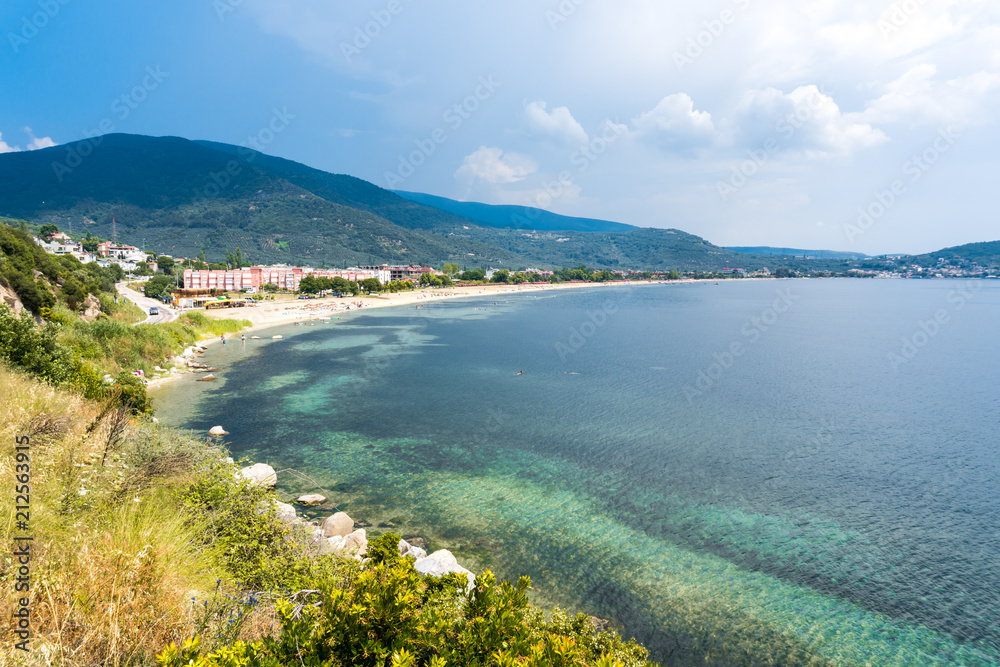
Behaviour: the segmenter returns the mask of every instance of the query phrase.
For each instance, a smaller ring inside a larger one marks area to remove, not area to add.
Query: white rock
[[[326,538],[326,545],[321,547],[321,553],[339,553],[342,551],[345,538],[342,536],[335,536]]]
[[[367,552],[368,543],[365,529],[358,529],[345,537],[343,543],[341,553],[353,556],[364,556]]]
[[[271,337],[274,340],[280,340],[284,337],[280,335],[275,335]]]
[[[227,435],[228,433],[221,425],[219,426],[215,426],[210,429],[209,434],[214,436],[218,436]]]
[[[308,494],[306,495],[300,496],[297,500],[298,503],[309,506],[321,504],[326,501],[326,497],[319,494]]]
[[[291,505],[278,501],[274,501],[274,503],[278,520],[288,523],[292,523],[297,519],[295,508]]]
[[[474,583],[475,575],[470,571],[459,565],[456,559],[450,551],[442,549],[437,551],[415,563],[415,567],[416,571],[425,576],[434,576],[439,577],[449,573],[455,572],[464,574],[468,578],[470,590]]]
[[[345,512],[338,512],[324,520],[322,524],[324,535],[328,538],[336,536],[344,537],[350,534],[354,529],[354,521]]]
[[[418,547],[411,545],[404,540],[400,540],[398,547],[400,557],[410,557],[417,561],[421,560],[427,557],[426,551]]]
[[[241,469],[240,474],[245,478],[256,484],[254,485],[273,487],[276,485],[276,473],[272,467],[266,464],[260,463]]]

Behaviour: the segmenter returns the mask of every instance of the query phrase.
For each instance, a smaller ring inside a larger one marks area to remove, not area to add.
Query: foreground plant
[[[636,667],[647,665],[647,651],[633,642],[624,643],[617,634],[597,630],[582,613],[572,620],[557,611],[550,622],[527,599],[530,582],[525,576],[517,584],[498,582],[489,570],[479,575],[470,591],[463,575],[449,575],[439,578],[421,578],[411,560],[397,556],[398,535],[387,534],[372,543],[373,557],[352,581],[319,581],[315,589],[300,591],[277,605],[281,631],[254,643],[239,642],[204,655],[198,636],[178,645],[172,644],[157,657],[161,667],[271,667],[294,665],[387,667],[508,666],[518,665],[568,667]]]

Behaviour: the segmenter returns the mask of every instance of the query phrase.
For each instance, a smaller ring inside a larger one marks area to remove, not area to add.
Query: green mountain
[[[741,253],[770,256],[773,255],[807,258],[830,259],[866,259],[868,256],[863,253],[842,251],[795,249],[796,248],[785,248],[766,246],[758,246],[754,247],[726,247],[730,250]]]
[[[474,202],[462,202],[442,197],[426,194],[401,191],[395,191],[400,197],[440,209],[471,220],[488,227],[546,231],[613,232],[636,230],[634,226],[616,222],[594,219],[564,216],[533,207],[508,205],[491,205]]]
[[[583,263],[593,268],[711,270],[729,265],[753,268],[765,265],[764,258],[737,254],[679,230],[633,228],[621,231],[560,231],[499,228],[403,197],[354,177],[333,174],[238,146],[179,138],[114,134],[46,149],[0,155],[0,215],[59,225],[61,229],[109,238],[114,230],[118,240],[166,254],[193,257],[203,250],[211,262],[238,247],[249,261],[337,266],[381,262],[435,264],[450,261],[469,267],[493,266],[499,268],[578,266]]]
[[[928,267],[933,267],[939,264],[941,259],[944,263],[961,265],[975,263],[986,268],[1000,268],[1000,241],[992,241],[966,244],[920,255],[906,257],[905,263]]]

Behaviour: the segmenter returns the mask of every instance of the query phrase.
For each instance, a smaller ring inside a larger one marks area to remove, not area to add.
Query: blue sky
[[[503,3],[403,0],[178,0],[167,4],[70,0],[6,0],[0,8],[0,152],[67,143],[104,129],[256,145],[265,152],[389,187],[492,203],[537,205],[555,212],[689,231],[721,245],[773,245],[883,252],[923,252],[968,242],[998,239],[994,198],[1000,100],[1000,4],[988,0],[804,1],[507,0]]]

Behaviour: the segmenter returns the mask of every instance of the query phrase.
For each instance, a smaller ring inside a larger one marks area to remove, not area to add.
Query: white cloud
[[[30,127],[24,127],[23,130],[31,139],[27,147],[28,150],[34,150],[51,147],[57,145],[51,137],[36,138]]]
[[[881,130],[874,128],[860,113],[843,113],[833,99],[814,85],[798,87],[788,94],[774,88],[746,91],[736,108],[733,122],[738,141],[750,145],[761,145],[768,139],[774,139],[783,151],[800,151],[811,158],[832,155],[850,155],[857,151],[884,143],[888,139]]]
[[[693,100],[685,93],[676,93],[663,98],[653,110],[644,113],[632,120],[640,138],[647,138],[654,143],[666,148],[677,147],[682,148],[713,143],[716,135],[715,128],[710,112],[695,110]]]
[[[537,170],[537,165],[530,157],[510,152],[506,153],[500,148],[481,146],[478,150],[464,158],[463,164],[455,173],[455,177],[470,184],[482,183],[497,185],[512,183],[520,181]]]
[[[0,133],[0,154],[12,152],[16,152],[21,150],[19,147],[10,145],[5,142],[2,137],[2,133]]]
[[[587,143],[589,139],[588,135],[581,125],[572,115],[568,108],[564,106],[555,108],[551,112],[547,112],[547,104],[543,101],[535,101],[526,105],[524,114],[527,127],[533,133],[550,136],[571,146],[579,146]]]
[[[884,93],[879,97],[869,102],[864,117],[874,123],[905,123],[910,125],[952,121],[961,121],[965,122],[981,120],[984,109],[984,99],[1000,87],[1000,74],[982,71],[944,81],[936,80],[937,68],[933,64],[925,63],[913,67],[901,76],[883,87]]]

